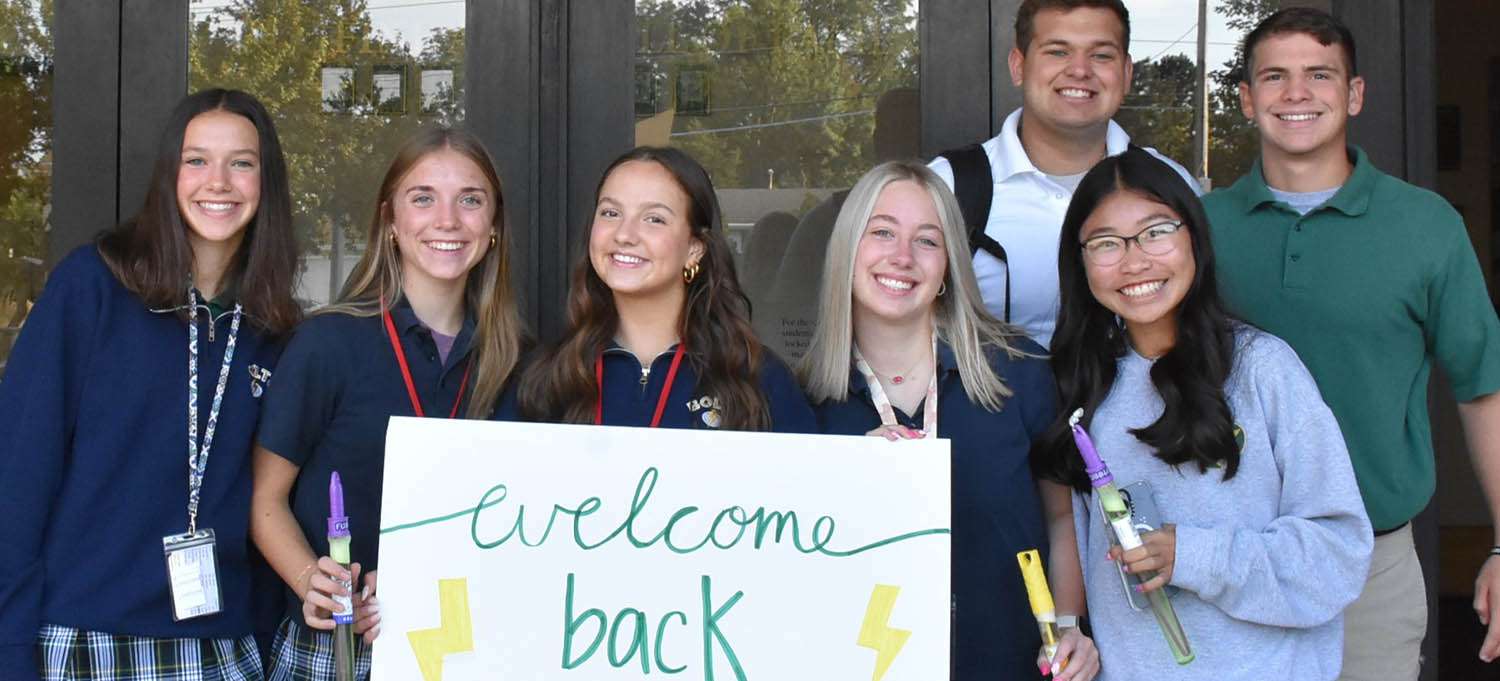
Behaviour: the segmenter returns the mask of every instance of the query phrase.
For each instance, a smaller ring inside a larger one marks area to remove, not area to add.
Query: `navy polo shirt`
[[[121,634],[166,638],[236,638],[253,632],[254,560],[248,533],[252,439],[263,401],[264,376],[274,372],[280,345],[243,316],[201,489],[198,527],[215,531],[222,612],[174,623],[161,538],[187,530],[187,435],[188,327],[175,310],[154,312],[115,279],[92,244],[76,249],[56,266],[14,345],[0,388],[0,591],[0,679],[37,679],[36,636],[41,623]],[[227,345],[231,314],[215,317],[199,312],[198,437],[203,439]]]
[[[258,444],[302,468],[292,491],[291,509],[315,554],[327,555],[328,487],[332,471],[340,474],[351,535],[351,558],[366,571],[377,570],[384,453],[388,421],[390,416],[416,416],[381,316],[358,317],[340,313],[314,314],[299,326],[283,354],[261,416]],[[444,365],[429,331],[403,299],[392,311],[392,317],[426,416],[446,418],[453,407],[467,365],[474,324],[466,318]],[[465,399],[459,406],[460,417],[467,410],[467,387]],[[292,596],[288,604],[301,608]]]
[[[612,343],[603,353],[602,421],[604,425],[649,426],[668,374],[676,345],[657,356],[649,364],[649,372],[643,372],[642,365],[633,353]],[[770,411],[772,432],[817,433],[817,421],[798,384],[785,364],[766,350],[759,373],[759,384]],[[720,410],[717,399],[698,390],[698,378],[689,353],[683,357],[671,389],[659,427],[710,429],[719,427]]]
[[[938,343],[938,436],[950,440],[952,463],[952,588],[955,607],[953,679],[1037,678],[1036,656],[1041,643],[1015,554],[1035,547],[1046,557],[1048,544],[1040,497],[1027,461],[1032,440],[1040,436],[1056,415],[1056,388],[1049,367],[1041,357],[1010,358],[1003,353],[991,353],[991,366],[1013,392],[998,414],[968,400],[951,347]],[[882,424],[862,374],[851,366],[848,398],[842,402],[827,401],[814,407],[824,433],[862,435]],[[918,406],[914,417],[894,408],[898,423],[916,429],[923,428],[924,407]],[[1028,338],[1014,344],[1020,351],[1039,356],[1045,351]]]

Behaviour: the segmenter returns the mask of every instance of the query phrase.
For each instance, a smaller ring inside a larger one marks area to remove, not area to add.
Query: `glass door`
[[[465,0],[348,2],[337,0],[282,0],[278,1],[192,0],[189,5],[188,92],[214,86],[241,89],[256,95],[276,117],[287,160],[300,241],[304,250],[299,298],[314,306],[335,298],[353,264],[359,259],[376,204],[375,192],[395,148],[423,125],[454,125],[465,121]]]
[[[636,144],[679,147],[706,166],[715,183],[740,281],[752,301],[756,330],[767,345],[790,361],[799,358],[810,339],[826,241],[848,188],[868,169],[885,160],[922,157],[939,150],[927,147],[955,132],[981,140],[988,117],[988,8],[908,0],[746,3],[735,0],[613,0],[590,5],[591,14],[572,19],[571,42],[591,47],[570,49],[571,70],[575,100],[593,104],[570,124],[571,137],[586,136],[570,148],[569,225],[572,253],[581,248],[599,172],[613,156]],[[932,29],[967,24],[968,40],[933,40]],[[940,76],[930,89],[923,76],[940,63],[957,73]],[[629,23],[628,40],[621,41],[621,23]]]

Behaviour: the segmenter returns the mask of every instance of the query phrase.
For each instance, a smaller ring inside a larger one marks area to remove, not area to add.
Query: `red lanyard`
[[[385,329],[394,351],[416,417],[426,417],[413,380],[403,349],[400,344],[390,313],[387,309],[383,314]],[[463,398],[473,359],[469,358],[458,390],[458,394],[449,415],[450,419],[455,417]]]
[[[676,349],[666,378],[660,393],[650,427],[658,427],[664,412],[671,388],[673,384],[684,353],[684,346],[680,342]],[[604,382],[603,353],[596,358],[595,368],[596,380],[598,391],[598,399],[596,403],[594,425],[602,425],[603,382]]]

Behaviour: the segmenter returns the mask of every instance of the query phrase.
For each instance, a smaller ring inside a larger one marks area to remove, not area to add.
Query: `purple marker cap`
[[[345,515],[344,504],[344,496],[339,474],[335,471],[331,476],[329,487],[330,516],[327,521],[329,539],[350,536],[348,519]]]
[[[1093,487],[1098,488],[1113,482],[1112,474],[1098,454],[1090,438],[1081,425],[1073,424],[1071,428],[1075,442],[1084,461],[1086,469]]]

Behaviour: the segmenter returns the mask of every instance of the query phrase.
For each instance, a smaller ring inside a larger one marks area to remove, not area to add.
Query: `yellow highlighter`
[[[1051,670],[1054,675],[1066,667],[1066,660],[1060,663],[1052,660],[1056,655],[1060,639],[1055,608],[1047,582],[1039,552],[1035,549],[1017,552],[1016,556],[1028,592],[1031,608],[1037,620],[1044,649],[1048,659],[1052,664]]]

